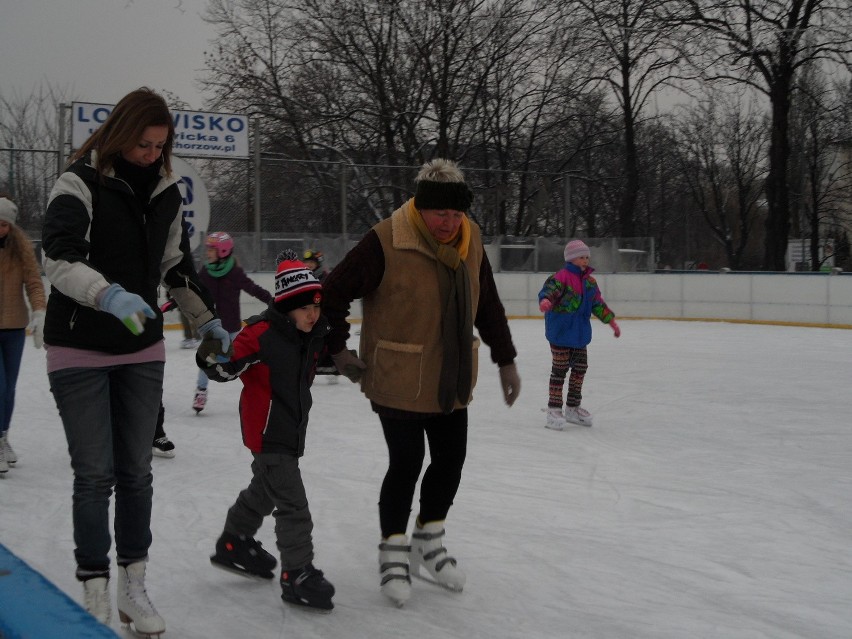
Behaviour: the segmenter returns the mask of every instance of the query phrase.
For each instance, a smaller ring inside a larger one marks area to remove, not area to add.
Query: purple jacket
[[[238,332],[242,326],[242,321],[239,298],[242,290],[250,295],[268,304],[273,298],[271,294],[248,277],[240,266],[236,264],[227,274],[221,277],[214,277],[209,274],[206,267],[202,266],[199,272],[199,277],[213,298],[217,315],[221,320],[223,328],[230,333]]]

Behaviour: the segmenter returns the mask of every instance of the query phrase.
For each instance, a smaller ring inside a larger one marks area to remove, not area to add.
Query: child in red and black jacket
[[[277,561],[254,538],[265,515],[272,513],[275,518],[277,546],[280,553],[282,598],[286,602],[331,611],[334,588],[313,565],[312,520],[299,468],[299,458],[303,455],[309,411],[312,404],[310,387],[314,378],[316,363],[330,329],[326,318],[319,313],[323,287],[293,251],[286,251],[279,257],[274,300],[263,313],[250,319],[235,339],[233,356],[226,363],[199,351],[197,363],[211,380],[229,381],[239,377],[244,384],[239,405],[243,441],[253,454],[251,483],[240,494],[228,512],[224,528],[210,561],[216,566],[251,576],[272,578]]]

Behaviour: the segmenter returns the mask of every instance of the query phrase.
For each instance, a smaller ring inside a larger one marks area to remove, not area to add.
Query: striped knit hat
[[[308,305],[321,303],[322,297],[322,286],[312,272],[303,262],[299,261],[297,254],[291,249],[287,249],[278,255],[277,259],[278,265],[275,280],[275,290],[274,301],[277,309],[284,313]]]

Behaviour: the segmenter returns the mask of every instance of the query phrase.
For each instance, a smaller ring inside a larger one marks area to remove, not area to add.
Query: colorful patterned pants
[[[568,389],[565,404],[569,407],[579,407],[581,403],[583,381],[588,368],[587,351],[586,347],[578,348],[561,347],[551,344],[552,362],[552,368],[549,383],[549,392],[548,407],[561,409],[563,388],[566,376],[570,368],[570,374],[568,378]]]

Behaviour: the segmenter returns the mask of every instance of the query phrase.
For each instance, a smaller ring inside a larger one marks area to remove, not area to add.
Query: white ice
[[[250,454],[241,444],[237,415],[240,382],[212,385],[207,409],[197,417],[190,408],[196,372],[192,352],[179,349],[180,332],[168,331],[165,399],[167,432],[177,446],[174,460],[154,458],[155,496],[147,591],[167,623],[166,638],[527,638],[852,638],[852,430],[849,423],[852,340],[851,330],[714,323],[625,320],[621,339],[614,339],[609,328],[596,322],[582,404],[594,414],[595,426],[554,431],[543,428],[550,362],[541,320],[512,320],[523,387],[519,401],[511,410],[503,404],[497,373],[484,348],[470,415],[469,451],[460,490],[448,519],[446,544],[469,576],[463,593],[455,593],[415,580],[411,602],[399,610],[379,593],[377,500],[387,456],[378,421],[355,385],[317,380],[302,470],[314,519],[315,563],[337,587],[334,612],[322,615],[283,605],[277,582],[251,581],[213,568],[208,560],[229,506],[250,478]],[[21,461],[0,483],[0,541],[79,602],[83,593],[75,580],[70,509],[72,478],[63,431],[47,382],[43,355],[27,342],[10,439]],[[275,549],[273,523],[269,517],[257,536],[269,550]]]

